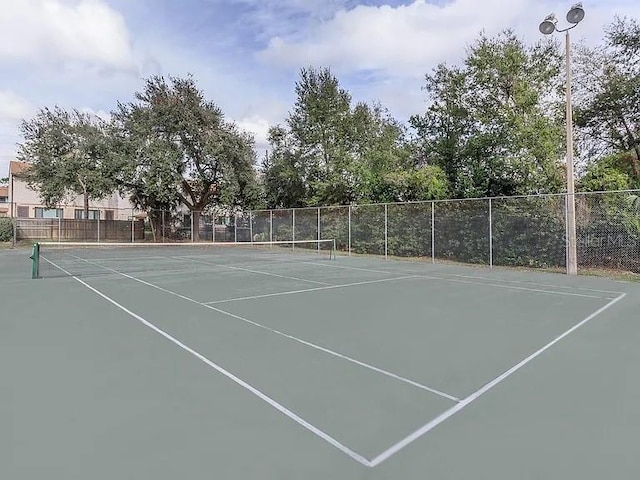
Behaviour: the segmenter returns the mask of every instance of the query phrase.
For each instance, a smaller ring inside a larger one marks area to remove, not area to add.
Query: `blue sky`
[[[400,121],[425,109],[421,78],[439,62],[458,62],[467,46],[483,28],[489,34],[513,27],[523,38],[532,42],[539,38],[538,22],[553,10],[562,18],[572,1],[536,0],[135,0],[22,0],[2,3],[0,18],[0,177],[6,175],[8,161],[15,156],[15,143],[20,142],[19,123],[42,107],[58,105],[106,114],[120,101],[128,101],[142,86],[142,79],[152,74],[177,75],[193,74],[208,98],[220,105],[228,117],[255,134],[258,150],[265,150],[267,126],[283,121],[294,100],[293,88],[299,69],[309,65],[331,67],[356,100],[380,100]],[[605,24],[617,14],[640,18],[640,3],[635,0],[583,1],[587,15],[574,36],[590,42],[597,41]]]

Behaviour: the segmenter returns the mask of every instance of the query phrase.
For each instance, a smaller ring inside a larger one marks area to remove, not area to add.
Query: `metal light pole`
[[[585,13],[581,3],[574,4],[567,14],[566,19],[571,25],[564,29],[557,29],[557,20],[554,14],[549,15],[539,26],[539,31],[547,36],[556,32],[565,33],[566,86],[566,150],[567,196],[566,208],[567,212],[567,275],[577,275],[577,243],[575,209],[575,203],[573,143],[572,87],[571,72],[571,48],[569,31],[574,28],[584,19]]]

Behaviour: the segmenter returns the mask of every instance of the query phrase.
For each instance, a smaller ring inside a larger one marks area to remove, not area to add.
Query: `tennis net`
[[[335,240],[309,240],[307,241],[291,241],[220,243],[164,243],[160,244],[128,243],[45,242],[33,244],[32,257],[32,278],[46,278],[70,276],[81,277],[118,273],[165,272],[209,270],[224,266],[249,267],[259,264],[272,264],[329,260],[335,257]]]

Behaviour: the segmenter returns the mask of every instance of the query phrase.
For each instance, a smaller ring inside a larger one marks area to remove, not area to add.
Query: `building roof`
[[[14,161],[10,161],[9,172],[10,170],[10,175],[14,175],[18,176],[25,172],[29,167],[30,169],[30,164],[29,164],[25,162]]]

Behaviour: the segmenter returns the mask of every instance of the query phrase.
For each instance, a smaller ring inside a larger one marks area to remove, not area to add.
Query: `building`
[[[48,208],[43,205],[38,192],[30,188],[24,177],[29,168],[28,162],[11,161],[9,167],[9,183],[8,187],[0,187],[0,216],[4,215],[16,218],[37,218],[84,219],[84,200],[81,195],[53,208]],[[127,220],[138,215],[130,202],[116,193],[101,201],[91,201],[89,208],[89,220]],[[6,189],[6,201],[2,202],[2,188]]]

